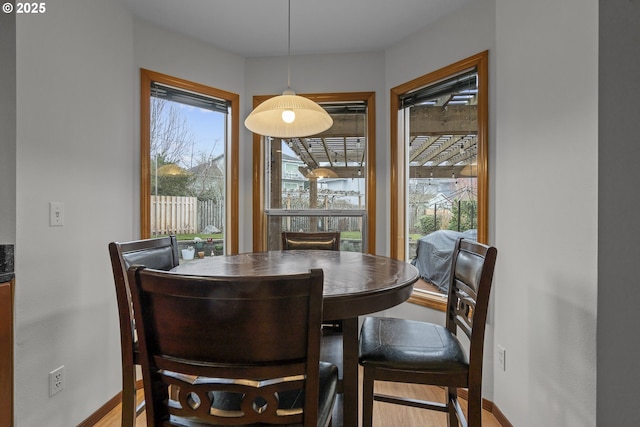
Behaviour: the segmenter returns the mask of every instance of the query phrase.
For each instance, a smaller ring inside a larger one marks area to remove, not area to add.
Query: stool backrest
[[[316,426],[318,413],[320,338],[322,310],[323,272],[318,269],[302,274],[275,276],[230,277],[190,276],[132,266],[128,271],[132,292],[147,403],[147,418],[157,425],[172,418],[182,417],[217,425],[302,423],[306,426]],[[168,385],[177,386],[177,399],[169,400]],[[282,403],[286,400],[298,402],[292,407],[283,408]],[[293,395],[296,399],[287,399],[287,394]]]
[[[470,365],[482,364],[483,346],[490,291],[497,254],[497,249],[471,240],[459,238],[456,242],[452,261],[448,297],[446,326],[455,336],[460,329],[470,339]]]
[[[294,232],[284,231],[282,234],[282,250],[327,250],[340,251],[340,232]]]
[[[172,235],[167,237],[152,239],[147,239],[125,242],[112,242],[108,245],[115,285],[120,322],[121,342],[123,357],[123,363],[126,356],[128,362],[133,363],[133,353],[136,346],[135,341],[135,330],[130,288],[127,275],[127,269],[134,265],[141,265],[160,270],[169,270],[179,264],[178,247],[176,237]]]

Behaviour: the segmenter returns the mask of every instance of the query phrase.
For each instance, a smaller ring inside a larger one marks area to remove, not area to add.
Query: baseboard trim
[[[122,392],[120,392],[112,398],[86,419],[80,423],[77,427],[90,427],[95,425],[99,421],[107,415],[107,414],[121,403]]]
[[[121,403],[122,399],[122,392],[120,392],[103,405],[96,411],[78,425],[77,427],[91,427],[93,426]],[[142,388],[143,386],[142,380],[138,380],[136,383],[136,389],[138,390]]]
[[[502,427],[514,427],[506,417],[494,403],[492,413],[498,422]]]
[[[493,415],[496,419],[499,424],[503,427],[514,427],[500,410],[497,405],[493,402],[489,400],[482,398],[482,408]],[[458,389],[458,395],[460,398],[468,401],[468,389]]]

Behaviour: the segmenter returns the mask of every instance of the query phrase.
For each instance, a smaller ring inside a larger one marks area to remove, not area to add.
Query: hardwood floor
[[[442,413],[383,403],[375,402],[374,407],[374,427],[425,427],[446,426],[446,415]],[[389,383],[376,383],[376,391],[389,394],[401,393],[414,396],[418,396],[425,399],[444,401],[444,391],[437,387]],[[120,414],[121,408],[119,404],[93,427],[120,427]],[[502,427],[490,412],[483,410],[483,427]],[[341,409],[341,400],[338,399],[334,413],[333,427],[342,427],[342,418],[335,413]],[[137,418],[136,427],[146,427],[146,419],[144,413]],[[142,389],[137,394],[142,399]],[[461,401],[463,408],[466,406],[464,401]]]

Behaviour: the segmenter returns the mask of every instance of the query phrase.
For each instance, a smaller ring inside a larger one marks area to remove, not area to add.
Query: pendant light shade
[[[295,94],[290,88],[290,64],[291,24],[291,4],[289,0],[288,5],[289,9],[288,22],[288,80],[288,87],[282,95],[271,98],[263,102],[253,110],[245,120],[245,126],[251,131],[261,135],[282,138],[303,137],[318,134],[330,128],[333,123],[333,119],[321,106],[309,99]]]
[[[307,174],[307,178],[337,178],[338,174],[334,171],[330,169],[322,167],[320,167],[312,170]]]
[[[333,123],[333,119],[321,106],[307,98],[296,95],[293,91],[287,90],[281,95],[268,99],[255,108],[245,120],[245,125],[248,129],[257,134],[279,138],[303,137],[320,133],[330,128]]]

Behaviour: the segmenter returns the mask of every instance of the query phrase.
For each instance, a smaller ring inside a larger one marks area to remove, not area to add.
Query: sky
[[[223,154],[224,148],[225,114],[211,111],[183,104],[178,104],[180,107],[180,111],[184,116],[194,136],[194,140],[195,144],[194,149],[195,157],[198,158],[198,153],[202,152],[209,154],[213,148],[213,155]]]

